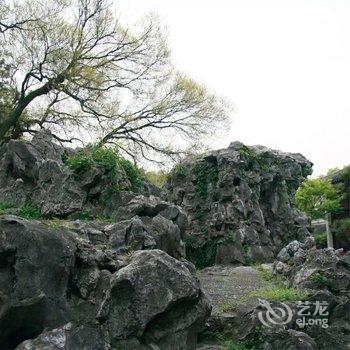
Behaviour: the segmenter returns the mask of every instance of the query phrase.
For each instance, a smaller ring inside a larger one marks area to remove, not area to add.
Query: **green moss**
[[[203,161],[198,161],[193,168],[193,171],[196,178],[196,192],[199,197],[206,198],[208,195],[208,185],[211,184],[215,187],[218,181],[219,175],[218,167],[216,165]]]
[[[42,218],[41,210],[40,209],[36,204],[32,203],[27,203],[20,208],[19,216],[24,218],[27,219],[32,219],[37,220]]]
[[[186,236],[186,255],[191,262],[195,264],[196,268],[201,269],[214,265],[216,256],[217,248],[218,243],[216,239],[213,239],[208,236],[208,232],[204,232],[205,241],[200,247],[194,246],[196,239],[191,237],[190,235]]]

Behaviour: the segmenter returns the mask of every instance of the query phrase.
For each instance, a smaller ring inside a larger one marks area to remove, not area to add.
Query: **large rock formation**
[[[108,161],[102,166],[94,164],[77,172],[64,160],[71,155],[76,155],[78,151],[63,148],[53,143],[49,132],[43,131],[37,133],[32,141],[12,140],[0,149],[0,349],[43,350],[65,349],[70,350],[86,349],[103,350],[117,349],[128,350],[165,350],[170,349],[191,350],[196,348],[197,334],[210,312],[211,307],[201,291],[193,265],[184,259],[185,252],[183,238],[187,225],[187,217],[179,206],[166,202],[154,195],[159,192],[145,180],[140,178],[140,185],[136,190],[126,169],[116,163],[111,177]],[[18,216],[36,218],[40,220],[26,220]]]
[[[210,152],[200,157],[187,159],[172,170],[170,178],[166,186],[166,198],[183,208],[188,214],[190,221],[186,236],[187,256],[200,267],[223,263],[250,264],[256,262],[272,261],[274,257],[284,245],[294,239],[302,240],[309,235],[307,227],[309,220],[294,207],[294,195],[299,185],[311,172],[312,164],[301,155],[274,151],[262,146],[247,147],[238,142],[234,142],[226,149]]]
[[[193,268],[188,262],[176,260],[161,250],[146,250],[133,252],[121,251],[105,241],[99,242],[94,239],[101,234],[95,227],[80,226],[67,223],[63,227],[49,222],[29,221],[13,216],[0,216],[0,349],[65,349],[69,350],[86,349],[103,350],[112,349],[157,349],[161,350],[174,349],[173,345],[177,343],[177,349],[195,350],[197,333],[210,312],[210,307],[200,288],[197,278],[192,274]],[[75,227],[75,231],[68,229],[69,225]],[[110,236],[114,234],[115,230],[110,230]],[[90,233],[93,239],[87,238]]]

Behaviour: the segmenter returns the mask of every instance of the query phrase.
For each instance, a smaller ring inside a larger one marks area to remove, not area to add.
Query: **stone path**
[[[198,277],[201,282],[203,291],[210,300],[213,307],[212,314],[208,322],[210,331],[222,330],[231,334],[233,338],[238,338],[243,322],[241,315],[246,316],[258,303],[258,298],[249,296],[250,292],[259,289],[268,287],[270,283],[264,280],[259,272],[254,267],[248,266],[214,266],[205,269],[198,272]],[[204,344],[199,344],[197,350],[219,350],[226,349],[219,344],[207,342]],[[262,265],[269,270],[270,265]]]

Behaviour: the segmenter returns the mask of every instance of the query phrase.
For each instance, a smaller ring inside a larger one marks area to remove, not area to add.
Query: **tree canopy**
[[[295,200],[296,198],[296,204],[299,209],[304,212],[313,219],[325,218],[327,213],[336,213],[341,207],[341,203],[344,197],[340,187],[333,185],[329,179],[325,178],[319,178],[315,179],[308,179],[303,182],[296,193]]]
[[[173,67],[162,26],[156,16],[149,16],[131,30],[122,26],[116,14],[112,0],[5,0],[0,3],[0,144],[22,136],[36,133],[41,128],[49,128],[56,139],[62,142],[93,140],[102,145],[111,143],[134,159],[141,158],[155,160],[159,154],[170,156],[198,143],[225,126],[229,118],[230,107],[226,100],[207,91],[205,87],[179,72]]]

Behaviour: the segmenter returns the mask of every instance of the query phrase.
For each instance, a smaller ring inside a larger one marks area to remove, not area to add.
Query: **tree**
[[[213,133],[227,124],[230,108],[227,101],[210,93],[201,85],[176,71],[171,63],[162,27],[154,16],[148,16],[133,32],[122,27],[117,19],[111,0],[25,0],[17,2],[13,0],[0,2],[0,44],[2,48],[0,62],[7,67],[10,108],[1,108],[0,143],[29,134],[34,134],[41,128],[49,128],[56,139],[62,142],[83,141],[88,138],[97,141],[100,145],[113,144],[135,159],[140,156],[154,161],[156,154],[174,155]],[[174,148],[174,140],[179,141]]]
[[[295,200],[296,198],[296,204],[299,209],[304,212],[313,219],[325,218],[327,213],[334,213],[340,210],[343,198],[343,194],[341,192],[341,188],[332,184],[331,181],[325,178],[318,178],[316,179],[308,179],[303,182],[296,193]]]

